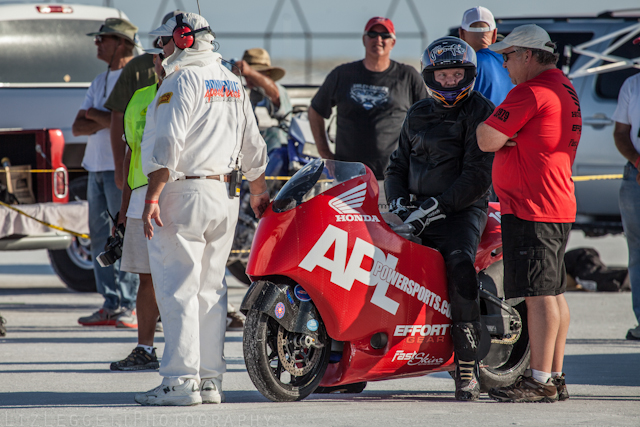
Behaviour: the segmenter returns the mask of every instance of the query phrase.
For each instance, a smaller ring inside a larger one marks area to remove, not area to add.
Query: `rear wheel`
[[[74,237],[71,245],[66,249],[48,251],[50,261],[53,269],[59,277],[70,289],[80,292],[96,292],[96,286],[91,251],[91,244],[90,239],[86,239]],[[69,184],[69,197],[70,201],[86,200],[88,177],[84,176],[72,180]]]
[[[305,344],[305,334],[289,332],[272,318],[267,315],[256,310],[250,310],[246,316],[243,340],[244,357],[249,376],[259,392],[272,401],[294,401],[303,399],[313,392],[318,386],[328,366],[331,346],[331,341],[327,334],[321,321],[318,336],[319,343],[314,346]]]
[[[488,354],[481,363],[479,378],[482,392],[488,392],[491,388],[507,386],[513,384],[520,375],[523,375],[525,370],[529,367],[530,353],[527,318],[526,303],[523,301],[514,307],[520,316],[522,324],[522,328],[519,336],[513,337],[513,341],[503,339],[499,342],[492,340],[491,348]]]

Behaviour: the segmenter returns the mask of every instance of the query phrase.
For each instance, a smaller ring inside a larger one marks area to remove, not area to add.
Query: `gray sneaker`
[[[114,310],[105,308],[101,308],[89,316],[82,317],[78,319],[78,323],[84,326],[115,326],[118,316],[122,313],[122,309],[116,309]]]
[[[2,337],[6,336],[6,329],[4,325],[6,324],[6,319],[1,316],[0,317],[0,337]]]
[[[640,340],[640,325],[639,325],[636,327],[628,330],[626,337],[627,340]]]
[[[214,404],[225,403],[225,397],[221,387],[221,381],[217,379],[211,378],[202,379],[200,383],[200,395],[202,399],[202,404],[207,404],[209,403]]]
[[[138,327],[137,315],[135,309],[125,309],[118,315],[115,324],[116,328],[120,328],[137,329]]]

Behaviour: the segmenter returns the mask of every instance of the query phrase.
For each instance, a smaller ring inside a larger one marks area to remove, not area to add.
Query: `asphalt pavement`
[[[369,383],[364,392],[356,395],[313,395],[301,402],[273,403],[261,396],[250,381],[244,365],[241,332],[227,333],[225,347],[228,371],[223,383],[227,404],[189,407],[141,407],[133,401],[135,393],[153,388],[162,381],[157,372],[117,373],[109,371],[110,362],[124,358],[136,344],[136,331],[102,327],[81,327],[76,318],[94,312],[102,302],[100,295],[75,293],[65,288],[50,268],[45,250],[24,252],[0,252],[0,312],[7,320],[8,335],[0,341],[0,426],[309,426],[402,426],[425,425],[443,426],[478,425],[541,426],[573,425],[640,426],[640,342],[624,340],[627,329],[635,325],[629,293],[566,293],[572,314],[565,360],[568,387],[571,397],[568,401],[549,404],[510,404],[493,402],[484,394],[479,401],[471,403],[454,401],[454,383],[446,372],[422,377]],[[607,264],[622,266],[627,262],[623,236],[587,240],[574,231],[568,247],[595,246]],[[232,303],[239,304],[246,288],[229,277],[229,296]],[[165,343],[160,332],[155,339],[159,356]]]

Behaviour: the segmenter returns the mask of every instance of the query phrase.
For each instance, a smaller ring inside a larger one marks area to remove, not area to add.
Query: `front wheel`
[[[305,344],[305,334],[289,332],[272,318],[267,315],[256,310],[248,310],[246,317],[243,338],[243,349],[246,367],[252,381],[260,393],[272,401],[295,401],[304,399],[317,388],[328,366],[331,346],[331,340],[327,335],[322,321],[318,330],[318,343],[311,345]]]
[[[479,376],[482,392],[488,392],[491,388],[508,386],[514,383],[519,376],[524,374],[524,371],[529,367],[530,355],[530,350],[527,319],[526,303],[524,301],[513,307],[519,314],[522,325],[521,334],[512,342],[503,340],[501,343],[492,342],[490,350],[488,354],[481,363]]]

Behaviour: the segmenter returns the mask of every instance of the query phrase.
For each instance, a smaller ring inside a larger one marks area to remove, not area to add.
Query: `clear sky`
[[[293,4],[299,4],[309,29],[313,33],[353,33],[349,38],[315,40],[311,43],[314,67],[321,74],[336,62],[361,59],[363,55],[361,36],[365,24],[372,16],[387,16],[391,5],[397,5],[391,16],[398,32],[418,33],[419,28],[416,21],[422,22],[427,34],[427,42],[447,34],[449,28],[459,26],[462,14],[466,9],[479,5],[478,0],[437,1],[421,0],[200,0],[201,12],[218,36],[221,54],[226,58],[241,57],[244,50],[253,47],[265,47],[263,37],[242,38],[230,37],[234,33],[264,33],[276,6],[281,3],[282,7],[273,27],[275,33],[300,33],[304,31]],[[640,0],[510,0],[484,0],[479,4],[490,9],[496,17],[557,16],[571,16],[600,13],[605,10],[640,8]],[[145,33],[156,27],[164,14],[175,9],[197,12],[196,0],[74,0],[67,2],[94,5],[107,5],[123,10],[134,24],[140,27],[140,32]],[[294,39],[274,39],[269,47],[274,64],[301,68],[300,60],[305,57],[305,43],[302,37]],[[392,54],[393,59],[417,65],[425,43],[418,38],[410,38],[399,36]],[[143,44],[148,47],[149,41],[142,37]],[[412,13],[411,5],[415,5],[416,14]],[[291,82],[291,73],[286,79]]]

